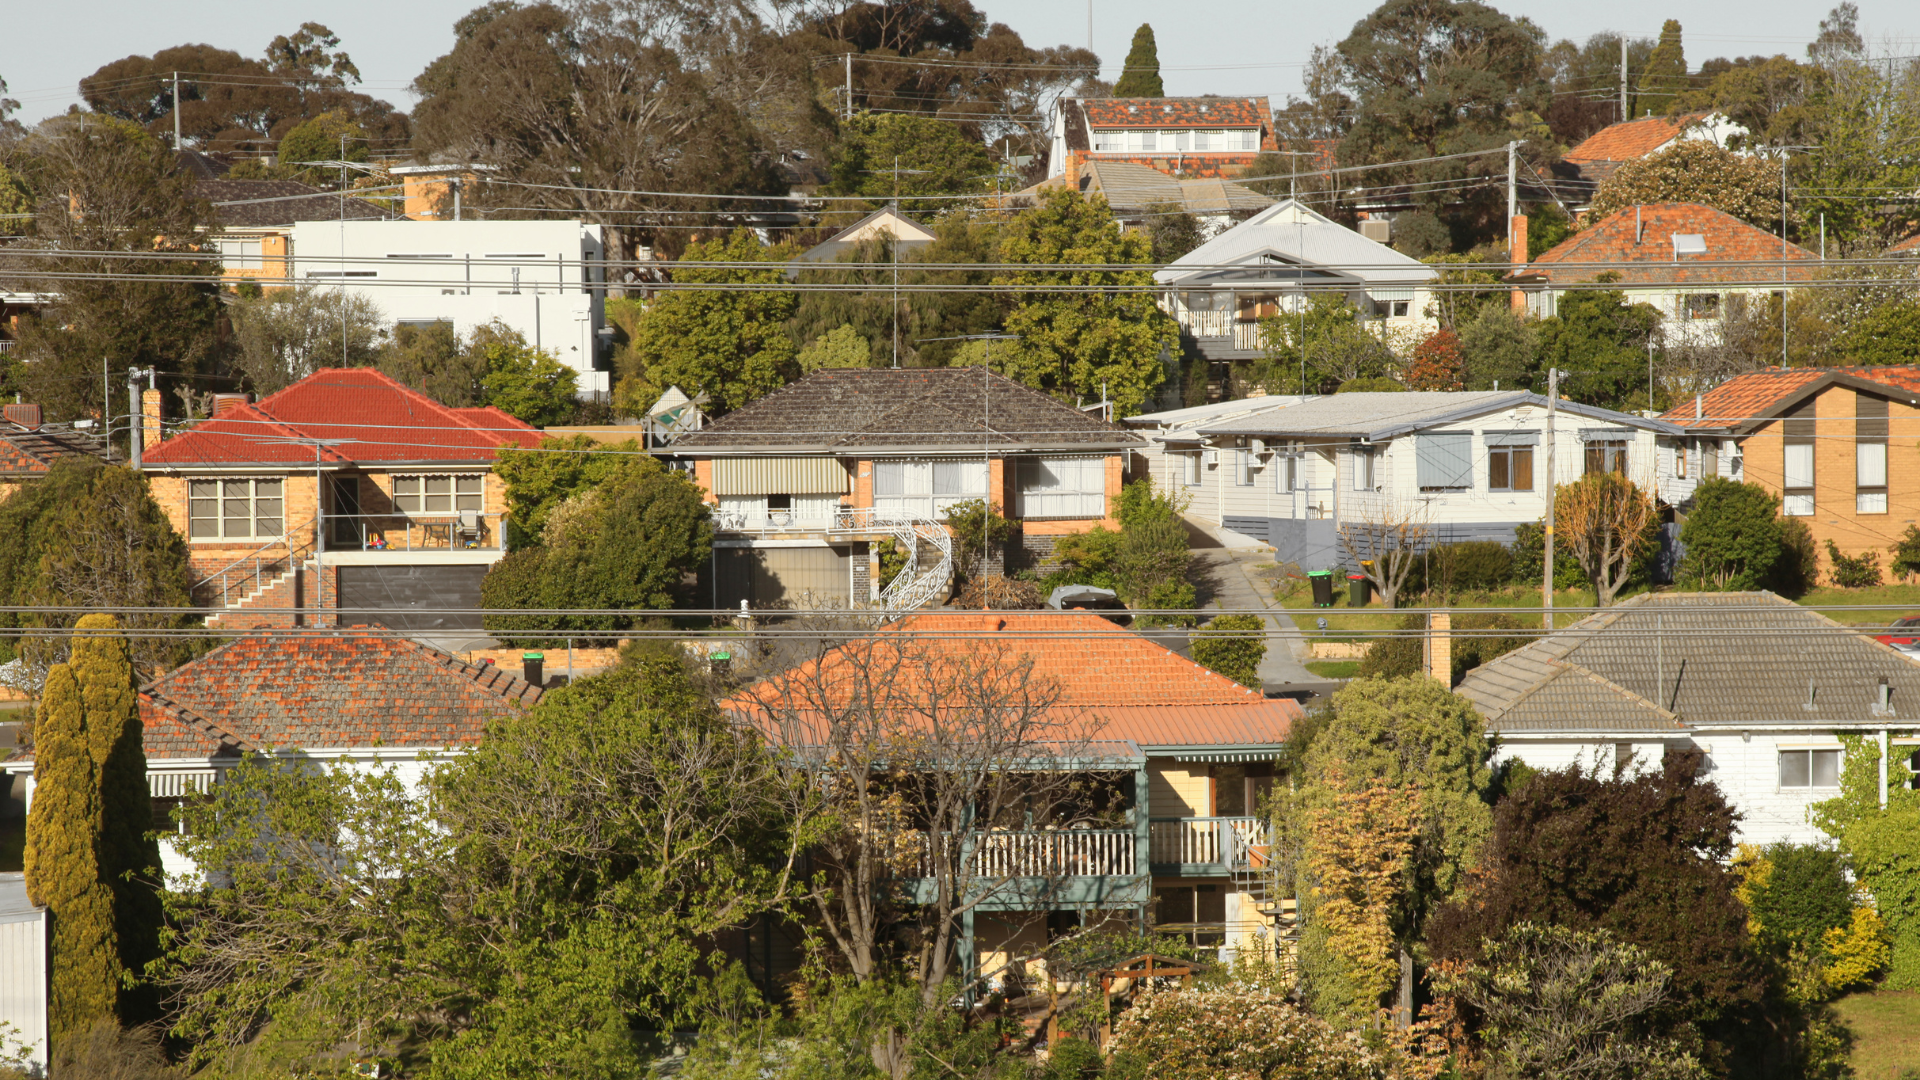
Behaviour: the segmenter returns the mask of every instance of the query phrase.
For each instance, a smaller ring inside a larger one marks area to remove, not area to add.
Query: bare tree
[[[1068,876],[1123,872],[1133,839],[1085,826],[1122,818],[1119,778],[1087,771],[1094,721],[1061,703],[1058,686],[1035,674],[1033,658],[1005,643],[970,636],[985,633],[978,618],[919,618],[821,649],[814,658],[759,683],[734,698],[731,707],[780,743],[792,764],[811,775],[814,798],[796,831],[815,836],[815,903],[820,925],[842,962],[863,982],[900,970],[918,988],[923,1006],[933,1007],[954,970],[955,950],[965,917],[985,904],[1015,901],[1027,914],[999,912],[996,917],[1042,919]]]
[[[1385,607],[1392,607],[1417,557],[1430,541],[1426,504],[1418,501],[1406,502],[1384,499],[1378,502],[1364,505],[1353,514],[1344,516],[1339,527],[1340,541],[1349,558],[1370,581]]]
[[[1555,498],[1556,530],[1584,571],[1601,607],[1609,605],[1628,580],[1635,560],[1647,546],[1647,528],[1653,519],[1654,505],[1648,495],[1626,477],[1614,472],[1594,472],[1575,482],[1559,486]]]

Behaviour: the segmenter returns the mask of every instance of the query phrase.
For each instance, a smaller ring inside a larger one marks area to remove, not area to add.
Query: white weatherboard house
[[[1618,762],[1630,771],[1660,768],[1667,750],[1700,752],[1705,778],[1714,782],[1741,816],[1736,839],[1753,844],[1831,842],[1808,820],[1811,805],[1836,795],[1847,754],[1868,754],[1883,790],[1912,782],[1908,764],[1920,746],[1920,664],[1872,637],[1770,593],[1642,594],[1469,671],[1456,690],[1475,705],[1498,740],[1497,758],[1549,770],[1577,763],[1610,771]],[[1842,734],[1860,737],[1851,750],[1841,741]]]
[[[1341,294],[1383,338],[1424,336],[1438,325],[1426,314],[1436,270],[1289,199],[1249,217],[1154,274],[1162,308],[1172,315],[1203,356],[1215,363],[1250,360],[1263,355],[1258,320],[1301,309],[1309,293],[1332,291]],[[1267,387],[1276,392],[1295,388]]]
[[[29,901],[23,872],[0,873],[0,1023],[13,1029],[0,1028],[0,1056],[26,1049],[28,1075],[43,1076],[48,1066],[48,1014],[51,924],[49,912]]]
[[[1209,504],[1204,491],[1211,490],[1204,481],[1197,489],[1189,482],[1197,460],[1201,460],[1202,478],[1209,478],[1219,469],[1218,456],[1195,455],[1207,447],[1207,439],[1198,429],[1219,423],[1267,414],[1315,399],[1293,395],[1268,395],[1216,402],[1127,417],[1119,422],[1145,436],[1146,446],[1134,451],[1129,467],[1130,476],[1149,476],[1159,491],[1185,493],[1188,503],[1185,516],[1207,525],[1219,525],[1218,499]]]
[[[1348,562],[1339,540],[1342,526],[1388,516],[1409,517],[1425,528],[1428,542],[1513,541],[1516,526],[1541,519],[1546,508],[1548,398],[1525,391],[1340,393],[1288,407],[1200,425],[1194,431],[1206,441],[1166,455],[1179,468],[1192,513],[1275,547],[1277,559],[1311,569]],[[1684,435],[1681,427],[1662,421],[1561,400],[1555,420],[1553,481],[1565,484],[1588,472],[1616,471],[1657,494],[1673,455],[1658,453],[1658,438]]]
[[[600,226],[571,221],[393,221],[302,221],[293,226],[289,271],[296,283],[349,288],[377,304],[385,319],[402,324],[451,323],[458,334],[496,319],[519,331],[529,343],[579,372],[579,391],[605,393],[611,388],[598,330],[604,325],[605,253]]]

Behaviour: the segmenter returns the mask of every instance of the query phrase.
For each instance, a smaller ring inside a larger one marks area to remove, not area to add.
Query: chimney
[[[42,420],[41,406],[37,404],[14,403],[5,405],[0,412],[7,421],[30,430],[34,430],[41,426]]]
[[[212,408],[212,415],[217,418],[250,403],[250,395],[243,393],[218,393],[213,395]]]
[[[1450,614],[1446,612],[1434,612],[1429,615],[1426,655],[1428,674],[1446,686],[1451,687]]]
[[[523,663],[523,678],[528,684],[538,687],[544,687],[544,654],[540,652],[525,652],[522,657]]]
[[[982,629],[989,633],[997,632],[1004,627],[1005,621],[1002,616],[990,613],[983,616],[981,622]]]
[[[163,400],[162,393],[156,389],[146,389],[141,396],[142,428],[142,441],[144,446],[149,447],[158,445],[164,437],[163,426]]]

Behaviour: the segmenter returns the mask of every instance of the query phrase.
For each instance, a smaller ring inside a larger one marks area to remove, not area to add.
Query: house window
[[[1236,452],[1235,470],[1236,486],[1247,487],[1254,486],[1254,471],[1259,465],[1258,458],[1251,450],[1239,448]]]
[[[1704,440],[1699,443],[1699,475],[1701,479],[1719,476],[1719,445],[1718,440]]]
[[[1813,750],[1780,750],[1779,755],[1779,786],[1783,789],[1838,788],[1842,750],[1836,749]]]
[[[409,514],[452,514],[458,512],[479,512],[483,510],[483,474],[416,475],[394,475],[393,482],[393,501],[396,509]]]
[[[1189,487],[1200,487],[1203,482],[1203,451],[1195,450],[1190,452],[1182,452],[1179,456],[1185,485]]]
[[[1489,491],[1503,492],[1530,491],[1534,490],[1533,465],[1536,436],[1531,433],[1487,433]]]
[[[1177,152],[1189,151],[1192,147],[1192,133],[1184,131],[1172,133],[1173,143],[1173,149]]]
[[[1685,443],[1679,443],[1674,446],[1674,463],[1675,475],[1677,479],[1687,479],[1688,473],[1688,450]]]
[[[1702,319],[1719,319],[1721,312],[1721,295],[1708,293],[1710,294],[1689,294],[1684,299],[1684,311],[1686,318],[1691,320]]]
[[[1375,463],[1376,447],[1355,445],[1351,451],[1352,461],[1352,482],[1354,490],[1363,491],[1372,491],[1376,489]]]
[[[188,481],[189,534],[192,539],[251,538],[256,539],[277,538],[283,534],[284,487],[282,479],[246,478],[201,479]]]
[[[1276,461],[1276,492],[1287,493],[1303,489],[1302,459],[1296,444],[1288,444]]]
[[[1887,399],[1856,393],[1856,514],[1884,514],[1888,512],[1887,471],[1888,433]]]
[[[874,504],[876,511],[884,515],[932,519],[943,518],[950,507],[959,502],[987,499],[987,462],[981,459],[918,460],[897,459],[877,461],[874,466]]]
[[[1106,513],[1106,459],[1102,457],[1032,457],[1020,459],[1018,469],[1018,505],[1015,515],[1024,519],[1047,518],[1103,518]]]
[[[1415,435],[1417,486],[1424,491],[1470,490],[1472,486],[1472,434],[1466,431]]]
[[[1236,294],[1235,299],[1238,321],[1247,322],[1279,315],[1279,297],[1277,293],[1262,293],[1260,294]]]
[[[1127,149],[1131,152],[1142,152],[1151,153],[1158,150],[1158,133],[1154,131],[1133,131],[1127,133]]]
[[[1624,439],[1601,438],[1588,440],[1585,445],[1585,474],[1615,472],[1625,476],[1628,470],[1628,456],[1629,442]]]

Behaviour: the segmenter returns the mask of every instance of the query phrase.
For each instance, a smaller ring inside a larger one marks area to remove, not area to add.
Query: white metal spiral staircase
[[[877,512],[872,508],[840,508],[829,518],[797,517],[785,512],[750,518],[732,513],[716,514],[718,529],[729,534],[776,538],[805,534],[847,539],[865,539],[877,533],[889,534],[905,550],[906,563],[879,595],[879,605],[888,612],[912,611],[941,598],[950,586],[954,568],[952,535],[941,521],[930,517]]]

